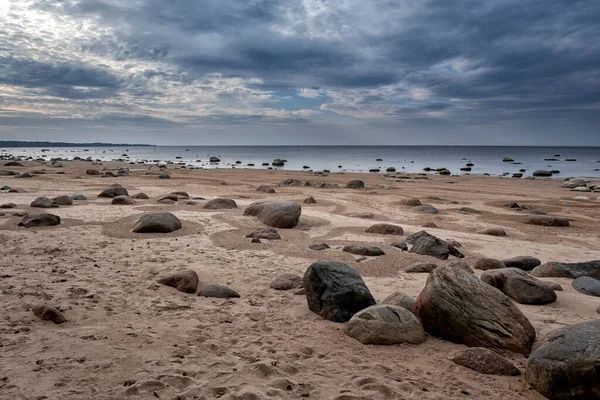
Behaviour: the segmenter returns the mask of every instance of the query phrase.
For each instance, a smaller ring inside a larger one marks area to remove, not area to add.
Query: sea
[[[135,146],[115,147],[91,147],[1,148],[0,155],[10,154],[20,157],[72,159],[76,156],[100,161],[125,160],[134,162],[163,163],[170,162],[205,168],[234,168],[267,169],[262,163],[268,163],[270,168],[277,169],[367,173],[378,168],[381,173],[392,167],[398,172],[420,173],[427,169],[447,168],[454,174],[468,174],[512,175],[522,170],[524,176],[532,175],[535,170],[557,170],[553,177],[558,178],[570,176],[600,178],[600,147],[453,146]],[[271,165],[275,158],[286,160],[284,167],[275,167]],[[209,157],[219,157],[220,163],[209,163]],[[472,164],[471,171],[461,171],[468,163]],[[514,161],[502,161],[507,158]]]

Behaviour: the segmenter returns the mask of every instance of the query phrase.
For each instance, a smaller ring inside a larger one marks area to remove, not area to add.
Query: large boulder
[[[459,352],[450,358],[453,362],[457,364],[483,374],[505,376],[514,376],[522,374],[510,361],[491,350],[479,347],[474,347]]]
[[[558,330],[551,333],[544,339],[544,343],[531,354],[527,362],[525,377],[527,382],[537,391],[550,400],[595,400],[600,399],[600,319],[597,319],[572,325]]]
[[[379,256],[386,255],[384,251],[378,247],[373,246],[357,245],[348,245],[343,247],[343,251],[346,252],[357,255],[368,256]]]
[[[507,268],[517,268],[522,270],[529,271],[540,265],[541,265],[541,261],[535,257],[529,256],[517,256],[512,258],[503,260],[502,261]]]
[[[550,262],[535,267],[531,272],[532,275],[536,277],[563,277],[575,279],[581,276],[589,276],[600,280],[600,260],[594,260],[592,261],[572,263]]]
[[[449,256],[452,255],[458,258],[463,258],[464,256],[459,250],[438,238],[424,231],[421,231],[407,237],[406,241],[413,246],[409,252],[411,253],[430,256],[443,260],[448,259]]]
[[[357,189],[361,189],[365,188],[365,185],[363,181],[361,180],[351,180],[353,181],[349,181],[345,186],[346,188]]]
[[[519,303],[524,304],[540,305],[552,303],[557,299],[555,291],[546,283],[531,276],[526,272],[517,268],[504,268],[502,269],[486,271],[482,274],[480,279],[484,282],[498,289],[511,298]]]
[[[498,290],[483,282],[474,275],[460,268],[444,266],[435,269],[428,277],[425,287],[417,298],[416,309],[426,331],[435,336],[472,347],[483,347],[498,350],[507,350],[519,353],[528,353],[535,338],[535,330],[529,321],[517,307],[512,303],[511,299]]]
[[[169,276],[164,277],[158,280],[158,283],[168,286],[173,287],[182,292],[187,293],[195,293],[197,289],[199,283],[199,279],[197,273],[192,270],[186,270],[174,274]]]
[[[46,197],[40,196],[35,199],[30,205],[30,207],[41,208],[57,208],[59,207],[58,203],[54,200]]]
[[[56,215],[48,213],[41,213],[43,214],[27,215],[22,218],[18,224],[18,226],[22,226],[26,228],[36,227],[43,226],[53,226],[61,224],[61,218]]]
[[[600,280],[587,276],[583,276],[575,279],[572,283],[572,287],[579,292],[588,295],[593,296],[600,297]]]
[[[216,198],[211,200],[210,200],[202,207],[205,209],[234,209],[238,208],[237,204],[233,199],[225,198]]]
[[[119,184],[113,184],[108,188],[102,191],[98,196],[98,197],[107,198],[112,198],[123,195],[128,196],[129,194],[127,190]]]
[[[569,226],[569,221],[564,218],[560,218],[547,215],[536,214],[532,214],[522,218],[521,222],[525,224],[542,226],[563,227]]]
[[[376,304],[374,299],[359,273],[342,262],[315,262],[308,268],[303,277],[305,293],[309,309],[324,318],[336,322],[346,322],[356,313],[366,308]]]
[[[299,203],[288,201],[269,200],[267,201],[262,201],[250,204],[244,211],[244,215],[249,216],[255,216],[263,223],[269,226],[277,228],[293,228],[298,224],[301,213],[301,207]]]
[[[364,344],[389,345],[404,343],[420,344],[426,340],[426,335],[420,322],[414,314],[405,308],[387,304],[382,304],[369,307],[358,312],[350,319],[345,329],[345,334],[356,339]]]
[[[397,225],[389,224],[385,223],[376,224],[371,226],[364,231],[370,233],[382,234],[389,235],[403,235],[404,233],[403,228]]]
[[[133,232],[138,233],[167,233],[176,231],[182,228],[182,223],[176,216],[168,212],[156,212],[142,215],[137,222],[133,229]]]

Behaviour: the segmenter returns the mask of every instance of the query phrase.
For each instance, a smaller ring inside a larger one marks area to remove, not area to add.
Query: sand
[[[34,197],[85,194],[89,200],[48,210],[64,219],[59,227],[17,228],[18,216],[0,216],[0,286],[2,314],[0,321],[0,399],[299,399],[543,399],[519,377],[486,376],[452,363],[447,357],[466,347],[430,337],[422,345],[366,346],[343,334],[344,325],[325,320],[308,310],[305,297],[290,291],[275,291],[268,286],[278,273],[303,274],[312,262],[320,260],[342,261],[359,271],[378,302],[397,290],[417,297],[428,276],[424,273],[405,273],[405,268],[419,262],[447,262],[399,251],[388,244],[405,238],[364,233],[374,221],[401,224],[406,235],[422,230],[421,224],[434,221],[439,228],[425,228],[431,234],[459,241],[469,263],[482,256],[500,258],[531,254],[544,262],[553,260],[569,262],[600,259],[600,194],[585,193],[591,200],[572,200],[578,194],[560,187],[561,180],[522,180],[480,176],[443,177],[430,175],[428,180],[394,180],[379,174],[333,174],[317,177],[308,172],[237,170],[170,170],[171,180],[144,174],[150,167],[134,164],[128,177],[108,178],[84,175],[90,163],[66,161],[61,169],[34,162],[16,170],[46,169],[47,174],[24,180],[1,176],[0,184],[24,189],[26,193],[0,193],[0,203],[15,202],[19,207],[1,212],[41,212],[28,206]],[[518,306],[533,323],[539,338],[563,326],[600,317],[596,310],[600,300],[574,291],[568,279],[548,279],[563,285],[556,302],[545,306]],[[303,205],[301,224],[294,230],[279,230],[283,240],[254,244],[243,236],[262,225],[254,217],[243,217],[243,207],[261,198],[301,201],[312,194],[318,204]],[[211,299],[183,293],[156,283],[156,279],[186,268],[196,271],[202,281],[226,284],[240,293],[240,299]],[[143,235],[130,233],[136,217],[150,210],[169,210],[183,221],[184,229],[170,234]],[[511,202],[533,205],[539,209],[573,219],[569,228],[529,226],[518,222],[523,213],[504,207]],[[204,210],[202,199],[195,204],[156,204],[156,197],[174,191],[186,191],[192,196],[234,198],[240,207],[235,210]],[[96,197],[101,190],[117,181],[134,194],[143,191],[151,197],[132,206],[110,205],[110,200]],[[69,321],[61,325],[39,320],[30,310],[41,301],[60,308]],[[340,250],[345,244],[379,245],[387,255],[363,260]],[[278,183],[287,178],[338,183],[341,188],[277,187]],[[438,215],[417,214],[399,202],[412,196],[439,209]],[[475,233],[487,227],[504,227],[509,237],[494,237]],[[368,188],[360,191],[342,187],[351,179],[364,179]],[[524,372],[526,357],[512,353],[508,358]],[[332,249],[312,251],[308,245],[326,241]],[[276,195],[255,191],[262,183],[276,188]],[[479,214],[461,214],[458,209],[466,206],[483,211]],[[352,214],[371,212],[375,219],[355,218]],[[106,163],[98,168],[116,168],[118,164]]]

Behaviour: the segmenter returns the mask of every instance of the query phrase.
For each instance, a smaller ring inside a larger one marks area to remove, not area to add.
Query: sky
[[[600,0],[96,0],[0,0],[0,140],[25,140],[207,145],[266,144],[345,144],[600,145]]]

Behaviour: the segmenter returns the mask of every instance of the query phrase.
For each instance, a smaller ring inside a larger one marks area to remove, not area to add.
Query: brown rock
[[[277,192],[271,187],[266,185],[262,185],[257,188],[257,191],[265,193],[273,194]]]
[[[211,200],[210,200],[206,203],[205,204],[203,208],[206,209],[234,209],[238,208],[237,204],[233,199],[225,198],[216,198]]]
[[[505,376],[514,376],[522,374],[511,362],[494,352],[485,348],[478,347],[474,347],[459,352],[450,358],[453,362],[457,364],[483,374]]]
[[[488,270],[505,268],[505,264],[501,261],[496,259],[483,257],[478,259],[475,263],[474,268],[477,269],[485,271]]]
[[[503,236],[507,236],[507,235],[504,229],[496,227],[492,228],[488,228],[483,230],[481,230],[476,233],[483,234],[493,236],[498,236],[502,237]]]
[[[390,304],[405,308],[410,311],[414,314],[416,313],[416,301],[414,298],[407,295],[401,292],[394,292],[387,297],[381,302],[384,304]]]
[[[191,270],[185,270],[166,277],[164,277],[158,280],[158,283],[168,286],[173,287],[182,292],[187,293],[195,293],[197,289],[199,283],[199,279],[197,273]]]
[[[263,227],[265,228],[260,228],[250,233],[245,236],[246,238],[259,239],[274,240],[278,240],[282,238],[276,229],[271,227]]]
[[[277,228],[293,228],[298,224],[301,214],[301,205],[295,202],[271,200],[272,201],[262,201],[253,203],[246,208],[244,212],[244,216],[256,216],[260,221],[266,225]]]
[[[376,224],[371,226],[364,231],[367,233],[372,233],[388,235],[403,235],[404,233],[403,228],[397,225],[382,223]]]
[[[132,205],[136,203],[134,199],[133,199],[128,196],[117,196],[112,199],[111,204],[116,205]]]
[[[560,227],[564,227],[569,226],[569,222],[566,218],[561,218],[544,215],[533,214],[527,216],[520,221],[525,224],[543,226]]]
[[[404,199],[399,202],[403,205],[411,207],[421,206],[422,205],[421,201],[417,198],[413,197],[413,198]]]
[[[317,202],[313,196],[308,196],[310,197],[305,198],[303,202],[306,204],[316,204]]]
[[[65,205],[65,206],[69,205],[73,205],[73,199],[71,198],[72,197],[67,195],[63,195],[61,196],[55,197],[51,200],[54,200],[59,206],[61,205]]]
[[[146,194],[142,192],[141,192],[132,196],[133,199],[145,200],[149,199],[149,196]]]
[[[481,276],[481,281],[486,283],[498,289],[511,298],[519,303],[524,304],[542,305],[551,303],[555,301],[557,297],[553,289],[544,282],[537,279],[531,276],[524,271],[516,268],[505,268],[501,269],[485,271]]]
[[[410,266],[405,271],[405,272],[410,273],[429,273],[433,271],[433,270],[437,268],[437,265],[433,263],[421,263]]]
[[[46,304],[37,304],[31,311],[40,319],[54,322],[56,324],[61,324],[67,321],[63,314],[59,310],[54,307],[50,306]]]
[[[277,276],[270,284],[270,288],[277,290],[288,290],[296,288],[302,288],[304,284],[303,282],[303,278],[295,274],[288,273],[284,273]]]

